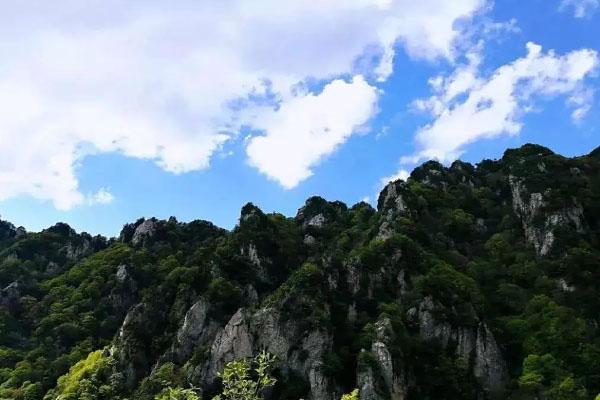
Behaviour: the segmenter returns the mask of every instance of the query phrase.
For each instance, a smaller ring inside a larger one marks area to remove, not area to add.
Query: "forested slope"
[[[250,203],[243,207],[238,225],[230,232],[205,221],[139,220],[124,227],[119,238],[111,239],[76,232],[61,223],[37,234],[0,221],[0,399],[151,399],[166,386],[197,387],[206,400],[219,391],[218,373],[229,360],[251,357],[264,349],[277,357],[275,374],[279,381],[267,396],[278,399],[334,399],[356,387],[362,399],[593,399],[600,391],[600,149],[582,157],[566,158],[536,144],[508,150],[500,160],[485,160],[475,166],[457,161],[447,168],[431,160],[413,171],[407,182],[392,182],[381,191],[376,210],[364,202],[351,207],[312,196],[293,218],[263,212]]]

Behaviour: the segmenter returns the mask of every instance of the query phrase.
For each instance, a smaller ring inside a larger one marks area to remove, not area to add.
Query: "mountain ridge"
[[[294,217],[264,212],[250,202],[241,209],[239,223],[230,232],[201,219],[182,224],[176,220],[140,219],[124,226],[117,239],[78,233],[63,222],[37,233],[27,233],[9,223],[0,221],[0,381],[0,399],[75,399],[87,395],[94,399],[152,399],[164,385],[194,385],[208,398],[219,390],[217,374],[228,360],[251,357],[263,348],[277,356],[278,385],[267,395],[272,398],[333,399],[357,386],[361,399],[482,399],[508,398],[589,399],[600,391],[600,337],[598,331],[600,235],[600,147],[583,157],[566,158],[538,145],[528,144],[516,149],[508,149],[500,160],[486,160],[474,165],[457,160],[448,167],[431,160],[414,169],[407,181],[397,180],[386,185],[378,197],[377,210],[362,201],[350,207],[341,202],[311,196]],[[74,365],[87,371],[73,381]]]

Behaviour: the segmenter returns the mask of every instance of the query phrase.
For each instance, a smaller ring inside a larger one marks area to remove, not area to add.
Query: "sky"
[[[505,149],[533,141],[566,156],[584,155],[600,145],[600,58],[600,0],[285,0],[175,0],[171,1],[63,0],[5,0],[0,3],[0,217],[35,232],[62,220],[78,230],[115,237],[123,225],[141,217],[176,218],[181,221],[205,219],[230,230],[237,223],[241,206],[251,201],[266,212],[279,212],[292,217],[312,194],[351,205],[363,200],[376,205],[378,192],[389,180],[405,179],[413,168],[431,158],[447,164],[458,158],[472,163],[501,157]]]

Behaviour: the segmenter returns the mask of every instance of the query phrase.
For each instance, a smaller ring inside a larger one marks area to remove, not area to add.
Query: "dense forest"
[[[390,182],[381,192],[376,209],[362,202],[350,207],[318,197],[309,198],[295,217],[265,213],[251,203],[242,208],[238,225],[229,232],[208,222],[144,219],[125,225],[117,239],[78,233],[62,222],[35,234],[0,220],[0,399],[35,400],[154,399],[167,388],[188,388],[207,400],[223,390],[219,373],[229,361],[249,359],[264,350],[274,357],[273,374],[278,382],[263,393],[266,398],[332,400],[357,388],[359,399],[429,400],[452,399],[594,399],[600,389],[600,148],[585,156],[566,158],[536,144],[506,151],[500,160],[485,160],[476,165],[457,161],[446,167],[432,160],[415,169],[406,181]]]

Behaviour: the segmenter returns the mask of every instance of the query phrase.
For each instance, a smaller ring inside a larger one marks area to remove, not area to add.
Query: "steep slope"
[[[62,223],[40,233],[27,233],[3,221],[0,225],[0,399],[150,399],[166,385],[198,387],[206,399],[219,390],[217,374],[229,360],[250,357],[265,349],[276,356],[278,383],[268,396],[281,399],[333,399],[357,386],[362,399],[591,399],[600,392],[600,336],[598,330],[600,302],[600,148],[584,157],[566,158],[540,146],[529,145],[507,151],[501,160],[486,160],[475,166],[458,161],[447,168],[432,160],[414,170],[407,182],[391,182],[380,194],[377,210],[362,202],[352,207],[313,196],[294,218],[265,213],[250,203],[242,209],[238,226],[229,233],[205,221],[141,220],[124,227],[118,240],[75,233]]]

